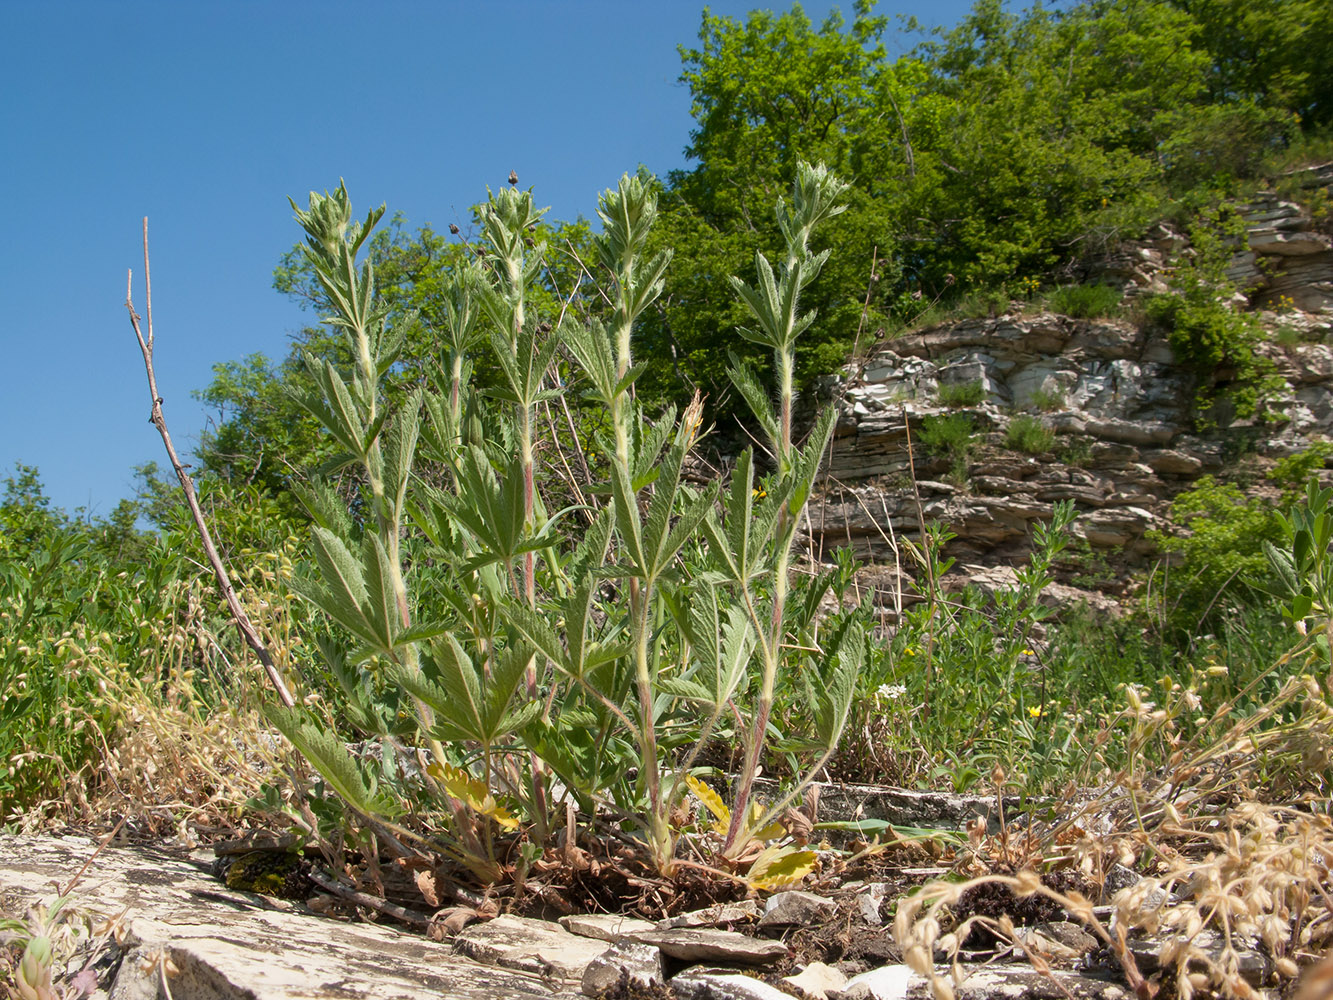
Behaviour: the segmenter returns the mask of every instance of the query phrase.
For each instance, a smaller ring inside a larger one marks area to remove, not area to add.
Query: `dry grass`
[[[1116,737],[1128,740],[1131,761],[1166,760],[1169,765],[1146,772],[1134,763],[1117,772],[1095,796],[1082,798],[1073,790],[1054,812],[1061,820],[1044,825],[1029,818],[989,837],[979,830],[956,868],[968,881],[931,883],[900,903],[894,930],[909,965],[932,980],[935,997],[948,1000],[967,973],[958,955],[972,928],[982,926],[1003,940],[1015,941],[1013,919],[966,913],[964,894],[986,885],[1005,886],[1020,898],[1046,896],[1096,935],[1118,961],[1132,990],[1143,1000],[1156,996],[1251,998],[1288,992],[1302,969],[1315,963],[1333,943],[1333,822],[1327,813],[1333,721],[1329,692],[1308,673],[1287,679],[1278,694],[1247,713],[1236,708],[1241,695],[1223,702],[1208,718],[1198,716],[1207,674],[1184,686],[1166,683],[1161,707],[1131,688],[1125,711],[1098,737],[1101,745]],[[1138,870],[1143,880],[1098,901],[1108,871],[1116,862]],[[1324,660],[1313,643],[1305,643],[1273,668],[1322,667]],[[1052,888],[1050,872],[1075,871],[1089,892]],[[1155,953],[1158,968],[1149,976],[1140,971],[1135,954]],[[1044,959],[1024,948],[1037,970],[1050,971]],[[949,965],[941,975],[934,962],[942,955]]]
[[[264,785],[287,766],[303,768],[293,750],[266,726],[258,708],[267,693],[258,663],[229,663],[222,638],[209,628],[207,590],[191,587],[174,622],[143,623],[149,636],[134,667],[103,655],[98,635],[72,637],[74,657],[69,666],[95,678],[98,692],[87,706],[68,708],[65,724],[90,733],[101,752],[99,762],[65,776],[59,796],[37,803],[10,819],[11,828],[25,834],[61,826],[100,831],[122,820],[128,833],[137,836],[172,836],[189,847],[204,839],[228,834],[243,823],[248,801],[263,795]],[[285,602],[251,595],[251,613],[287,665],[293,643]]]

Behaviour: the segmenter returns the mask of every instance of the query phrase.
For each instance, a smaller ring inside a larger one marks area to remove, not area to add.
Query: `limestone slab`
[[[606,942],[573,934],[556,924],[545,921],[509,915],[503,915],[490,921],[470,926],[454,939],[454,950],[482,962],[544,975],[554,975],[568,979],[581,980],[589,964],[606,950]]]
[[[113,1000],[157,1000],[168,995],[161,982],[164,957],[175,970],[167,983],[173,997],[194,1000],[413,1000],[425,996],[486,1000],[496,997],[572,999],[579,996],[573,985],[548,977],[489,967],[452,952],[448,946],[387,926],[316,917],[300,906],[226,888],[208,874],[207,864],[174,852],[140,847],[107,847],[74,888],[69,905],[90,914],[120,918],[126,930],[125,955],[115,982],[104,985]],[[86,837],[0,837],[0,909],[19,916],[32,903],[54,901],[56,882],[63,889],[97,848]]]
[[[752,938],[736,932],[709,929],[675,928],[641,932],[631,936],[632,940],[660,948],[665,955],[679,960],[691,962],[728,962],[756,965],[769,964],[787,955],[787,948],[782,942]]]
[[[626,935],[636,932],[654,929],[656,925],[649,921],[617,914],[576,914],[559,917],[559,924],[570,933],[583,937],[609,942],[614,942]]]

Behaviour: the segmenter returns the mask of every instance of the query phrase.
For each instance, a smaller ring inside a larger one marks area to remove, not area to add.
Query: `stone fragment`
[[[886,883],[873,883],[857,894],[857,902],[858,910],[863,920],[871,926],[880,926],[883,922],[880,912],[883,900],[891,887]],[[944,869],[939,869],[941,874]]]
[[[1120,890],[1134,886],[1143,879],[1142,875],[1130,868],[1120,863],[1115,863],[1107,871],[1103,886],[1103,899],[1108,901]]]
[[[1176,450],[1165,449],[1158,451],[1151,451],[1144,454],[1144,460],[1158,475],[1185,476],[1199,475],[1204,463],[1195,457]]]
[[[832,993],[843,990],[847,986],[848,979],[842,972],[835,968],[820,962],[812,962],[797,975],[785,977],[783,981],[820,1000],[825,1000]]]
[[[791,995],[757,979],[729,970],[690,970],[671,979],[672,988],[681,1000],[792,1000]]]
[[[651,930],[656,926],[650,921],[614,914],[583,914],[563,916],[559,918],[559,924],[571,933],[583,937],[609,942],[615,942],[621,937],[638,931]]]
[[[861,974],[852,978],[838,995],[839,1000],[906,1000],[908,991],[914,980],[918,986],[926,986],[925,980],[905,965],[890,965]]]
[[[659,986],[665,982],[662,955],[659,949],[653,946],[628,942],[621,942],[612,946],[590,962],[584,972],[581,984],[582,992],[588,996],[595,996],[616,986],[624,976],[629,982],[642,987]]]
[[[454,939],[454,951],[489,964],[568,979],[581,980],[588,965],[605,951],[605,943],[573,934],[555,924],[540,920],[509,915],[504,915],[484,923],[468,927]]]
[[[1272,979],[1273,969],[1270,960],[1238,934],[1232,941],[1237,960],[1237,971],[1251,986],[1259,986]],[[1145,977],[1153,974],[1161,968],[1160,957],[1164,948],[1174,939],[1184,941],[1185,935],[1176,936],[1164,934],[1130,938],[1129,948]],[[1202,953],[1215,963],[1222,963],[1226,943],[1221,934],[1206,928],[1195,935],[1191,944],[1192,948]]]
[[[1011,965],[990,965],[973,970],[962,983],[954,986],[955,1000],[1028,1000],[1064,998],[1075,1000],[1132,1000],[1133,995],[1123,984],[1089,975],[1053,971],[1048,975],[1036,972],[1029,964],[1022,963]],[[853,977],[841,993],[830,995],[829,1000],[931,1000],[932,994],[928,981],[904,965],[888,966]],[[937,967],[937,974],[948,976],[947,968]]]
[[[690,962],[728,962],[757,965],[775,962],[787,954],[787,947],[782,942],[754,938],[735,932],[701,928],[675,928],[638,932],[629,937],[636,942],[654,945],[669,957]]]
[[[710,927],[752,922],[759,916],[760,908],[757,901],[748,899],[738,902],[720,904],[681,914],[658,922],[657,929],[677,928]]]
[[[769,898],[759,922],[759,927],[811,926],[833,915],[838,907],[834,901],[810,892],[793,890],[776,893]]]
[[[1016,927],[1016,934],[1022,943],[1044,957],[1058,961],[1073,961],[1097,949],[1101,942],[1077,924],[1069,921],[1042,922],[1030,927]]]

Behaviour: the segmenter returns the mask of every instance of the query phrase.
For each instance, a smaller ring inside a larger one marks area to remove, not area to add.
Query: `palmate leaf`
[[[659,252],[648,262],[641,264],[628,299],[629,315],[625,318],[632,323],[646,308],[660,296],[665,284],[664,277],[674,253],[674,249],[668,248]]]
[[[758,497],[753,478],[753,458],[750,449],[746,449],[737,460],[724,506],[726,518],[725,526],[718,521],[716,513],[711,510],[702,525],[710,546],[710,553],[728,579],[743,585],[769,569],[770,544],[779,514],[790,491],[790,482],[784,479],[772,485],[770,492]]]
[[[299,400],[326,428],[344,449],[364,461],[365,454],[366,427],[360,406],[354,399],[346,383],[331,362],[307,355],[305,361],[308,370],[320,391],[319,395],[309,395]]]
[[[378,636],[366,613],[369,601],[365,572],[360,560],[336,534],[316,524],[311,533],[313,550],[319,575],[319,581],[298,577],[292,581],[293,589],[360,638],[373,641]]]
[[[748,617],[741,608],[727,608],[725,614],[719,604],[716,586],[706,578],[697,580],[694,590],[688,597],[688,609],[680,609],[677,618],[693,650],[695,666],[673,693],[708,706],[713,711],[720,711],[728,702],[744,677],[757,638]]]
[[[628,560],[631,574],[642,577],[647,575],[643,533],[636,493],[619,462],[612,462],[610,468],[613,507],[617,531],[625,550],[624,555]]]
[[[396,634],[402,626],[402,615],[398,607],[398,598],[394,589],[394,566],[378,534],[368,534],[362,538],[362,562],[365,572],[367,598],[363,608],[364,616],[371,630],[371,638],[385,654],[393,655]]]
[[[804,445],[795,451],[790,472],[790,495],[787,499],[788,509],[793,519],[798,518],[803,510],[810,496],[835,426],[836,414],[833,407],[827,407],[819,416]]]
[[[612,346],[603,326],[597,320],[587,326],[572,322],[562,328],[565,342],[591,383],[591,388],[588,393],[589,398],[609,407],[618,393],[618,381]]]
[[[633,480],[633,489],[636,493],[657,480],[660,473],[659,464],[661,453],[677,429],[675,407],[668,407],[659,420],[650,426],[636,441],[632,458]]]
[[[837,641],[836,652],[828,670],[822,674],[823,688],[816,696],[814,716],[816,732],[826,748],[832,749],[839,740],[847,721],[856,690],[856,684],[865,659],[865,637],[857,619],[854,615],[849,619]]]
[[[384,452],[384,489],[386,494],[392,498],[393,510],[401,519],[407,489],[415,457],[421,423],[420,418],[424,393],[419,388],[407,398],[397,413],[390,431],[386,436]]]
[[[483,449],[472,445],[465,450],[456,472],[457,496],[440,491],[431,494],[433,499],[473,536],[485,555],[482,562],[498,560],[509,563],[521,552],[524,533],[523,477],[520,457],[516,455],[510,460],[503,483],[499,481]]]

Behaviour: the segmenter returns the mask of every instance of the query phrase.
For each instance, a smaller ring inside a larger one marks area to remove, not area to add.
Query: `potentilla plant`
[[[735,364],[732,375],[763,429],[770,473],[761,490],[753,453],[740,456],[725,496],[686,483],[685,466],[701,435],[702,402],[648,420],[634,397],[633,331],[637,318],[659,297],[670,254],[642,255],[657,208],[651,180],[627,177],[601,198],[597,263],[609,307],[609,324],[532,315],[533,290],[542,277],[546,248],[531,238],[540,214],[529,193],[505,188],[482,205],[480,261],[454,275],[438,384],[418,390],[390,413],[381,389],[408,320],[392,321],[375,297],[373,268],[355,260],[380,212],[354,225],[345,189],[318,197],[297,217],[308,233],[308,253],[354,361],[349,378],[329,362],[308,362],[322,394],[304,402],[338,442],[364,493],[348,508],[327,485],[306,489],[317,574],[296,587],[353,638],[342,663],[381,673],[410,698],[427,760],[422,791],[440,793],[452,817],[452,852],[486,880],[502,876],[493,835],[525,826],[528,859],[536,857],[562,813],[612,811],[660,871],[671,872],[687,786],[718,819],[719,854],[763,886],[800,876],[814,859],[772,844],[754,858],[753,841],[782,839],[774,821],[805,783],[766,810],[750,800],[771,723],[776,679],[799,658],[816,731],[806,744],[827,761],[845,723],[864,652],[863,630],[846,618],[822,636],[814,613],[832,575],[788,600],[793,544],[834,424],[831,411],[821,414],[803,445],[794,436],[794,349],[815,316],[799,312],[800,296],[828,256],[808,249],[812,233],[839,209],[844,187],[823,169],[801,164],[790,205],[778,205],[787,254],[777,270],[760,254],[757,285],[735,284],[758,324],[744,335],[773,348],[778,378],[776,406],[750,370]],[[605,410],[604,433],[576,444],[604,455],[602,481],[584,484],[589,503],[551,514],[543,502],[543,456],[562,447],[548,408],[560,385],[576,372],[588,404]],[[274,719],[352,807],[398,835],[408,832],[387,822],[408,805],[347,756],[336,737],[279,711]],[[724,720],[739,720],[746,753],[730,807],[690,774],[699,750]],[[483,394],[467,382],[476,351],[488,348],[499,379]],[[431,585],[413,594],[411,580],[428,565]]]

